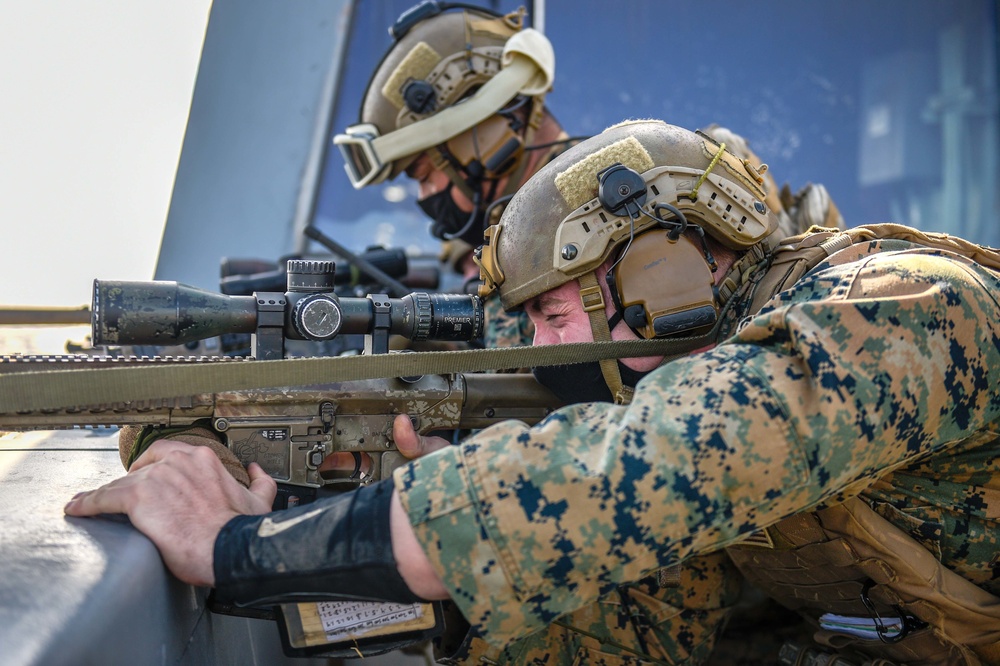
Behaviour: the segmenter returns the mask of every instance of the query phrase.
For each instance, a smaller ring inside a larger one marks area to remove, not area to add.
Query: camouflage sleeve
[[[631,406],[579,405],[562,409],[531,429],[514,421],[499,424],[470,439],[397,470],[396,485],[418,538],[470,624],[496,646],[542,629],[560,615],[588,604],[619,584],[637,580],[652,569],[731,544],[747,534],[791,514],[857,493],[896,467],[940,449],[1000,418],[1000,276],[960,260],[922,251],[875,255],[820,267],[743,326],[738,335],[713,350],[666,364],[642,381]]]
[[[524,312],[506,313],[500,304],[499,297],[487,298],[484,303],[485,319],[484,344],[485,348],[499,348],[523,346],[531,346],[534,332],[533,324]]]
[[[221,442],[219,436],[212,428],[209,419],[201,419],[190,425],[171,427],[127,425],[122,427],[119,433],[119,451],[121,460],[125,469],[129,470],[134,462],[156,441],[163,439],[178,441],[194,446],[207,446],[213,450],[231,476],[245,487],[250,488],[250,479],[248,473],[241,462],[233,452]]]

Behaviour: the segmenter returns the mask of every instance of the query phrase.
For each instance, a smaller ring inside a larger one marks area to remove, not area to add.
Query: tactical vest
[[[943,566],[928,550],[856,497],[836,506],[790,517],[726,550],[744,576],[775,600],[803,615],[819,629],[813,637],[823,646],[848,654],[878,657],[909,666],[1000,664],[1000,599]],[[840,231],[815,228],[803,235],[788,238],[777,246],[771,267],[757,285],[750,312],[756,312],[777,293],[789,287],[827,257],[853,244],[895,238],[966,256],[993,270],[1000,270],[1000,252],[947,235],[921,232],[901,225],[881,224]],[[871,622],[866,627],[877,627],[874,637],[857,637],[857,631],[840,631],[831,615],[821,624],[818,618],[830,613]],[[886,629],[890,617],[902,619],[906,635]],[[984,442],[996,433],[983,433]]]

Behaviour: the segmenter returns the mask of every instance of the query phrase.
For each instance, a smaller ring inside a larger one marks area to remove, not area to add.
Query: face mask
[[[614,402],[611,392],[604,379],[599,363],[594,361],[588,363],[548,366],[533,368],[532,372],[537,381],[551,391],[559,398],[569,404],[592,402]],[[628,367],[619,360],[618,366],[623,384],[632,388],[649,372],[641,372]]]
[[[462,211],[455,202],[452,196],[453,182],[447,188],[416,202],[424,213],[434,221],[431,230],[432,235],[440,239],[444,239],[446,235],[451,239],[456,232],[463,231],[457,237],[473,247],[477,247],[483,243],[483,235],[485,216],[484,210],[477,210],[473,213]],[[470,216],[472,220],[470,225]]]

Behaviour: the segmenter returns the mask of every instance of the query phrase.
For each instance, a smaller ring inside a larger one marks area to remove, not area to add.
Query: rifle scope
[[[397,299],[377,294],[362,298],[339,297],[334,291],[334,267],[331,261],[289,260],[286,292],[256,292],[251,296],[229,296],[170,281],[94,281],[92,313],[92,335],[94,345],[175,345],[231,333],[252,333],[298,340],[329,340],[340,334],[400,335],[412,340],[469,341],[481,336],[483,328],[482,302],[475,296],[418,292]]]

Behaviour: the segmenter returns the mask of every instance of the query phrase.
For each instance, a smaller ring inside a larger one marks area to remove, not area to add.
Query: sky
[[[92,279],[141,280],[152,279],[182,143],[210,8],[211,0],[0,0],[0,225],[3,251],[0,263],[0,306],[77,306],[89,304]]]

